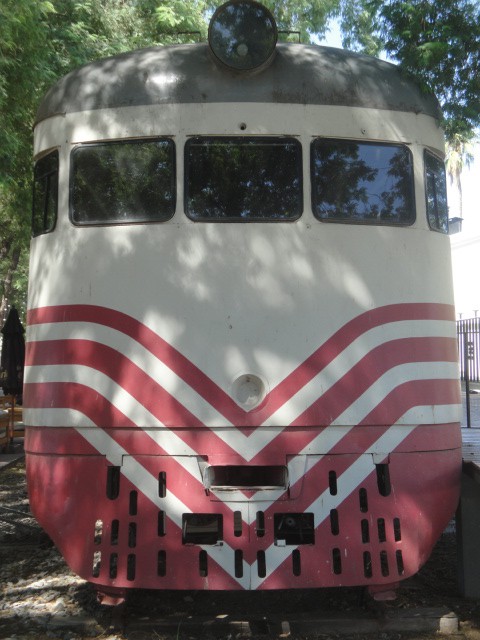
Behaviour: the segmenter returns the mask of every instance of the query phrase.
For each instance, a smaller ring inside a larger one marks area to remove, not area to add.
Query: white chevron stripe
[[[210,426],[228,426],[232,424],[206,400],[178,376],[164,363],[134,339],[114,329],[98,324],[79,322],[68,322],[37,325],[29,326],[29,342],[53,340],[90,340],[109,347],[121,353],[148,375],[160,386],[180,402],[194,415],[202,422],[207,415]],[[26,382],[30,381],[26,376]]]
[[[81,339],[96,341],[123,354],[144,371],[203,423],[213,427],[232,426],[230,422],[210,404],[208,398],[204,398],[179,377],[164,363],[153,355],[135,340],[114,329],[88,322],[67,322],[63,323],[46,323],[29,327],[29,342],[52,340]],[[441,337],[455,338],[455,324],[448,321],[412,320],[394,322],[374,327],[359,336],[350,344],[329,364],[291,398],[288,398],[280,408],[264,422],[264,426],[284,426],[290,423],[330,388],[357,363],[374,348],[392,340],[403,338]],[[281,380],[269,380],[272,389]],[[30,381],[26,372],[26,382]],[[224,389],[227,394],[230,389]]]
[[[402,415],[402,422],[411,426],[403,426],[393,425],[363,454],[358,457],[355,461],[337,480],[338,493],[333,497],[327,488],[304,512],[314,512],[315,529],[329,516],[331,510],[336,508],[375,470],[374,453],[379,456],[386,455],[397,448],[416,428],[421,428],[421,426],[415,426],[413,422],[418,413],[423,413],[426,407],[416,407]],[[272,545],[266,550],[266,558],[267,576],[259,579],[257,561],[252,566],[252,573],[251,588],[256,590],[290,555],[296,546],[283,547]],[[450,405],[436,407],[443,416],[447,422],[452,413]]]
[[[290,487],[295,485],[305,473],[345,437],[355,427],[330,425],[302,450],[288,461],[288,474]],[[170,455],[199,483],[204,484],[197,460],[197,455],[202,455],[189,447],[175,434],[168,429],[159,431],[143,430]],[[95,425],[81,413],[74,410],[49,408],[30,410],[34,412],[36,420],[33,424],[40,426],[61,427],[74,424],[82,424],[75,428],[85,439],[93,444],[95,436],[90,433]],[[211,492],[219,501],[242,513],[242,519],[249,525],[255,520],[255,512],[246,508],[248,503],[257,504],[262,501],[262,509],[266,510],[283,495],[283,491],[259,490],[250,499],[244,495],[234,498],[230,492],[224,495],[221,491]],[[424,417],[426,407],[421,406],[412,408],[402,416],[401,420],[408,420],[410,425],[406,426],[399,421],[388,430],[395,439],[405,437],[406,430],[413,424],[418,425]],[[438,424],[445,424],[459,422],[460,405],[437,405],[434,410]],[[116,449],[113,445],[109,450],[108,457],[112,463],[121,466],[123,456],[126,455],[123,449],[117,445]],[[377,443],[364,452],[370,454],[377,453]],[[109,440],[116,444],[114,440],[108,436]],[[117,448],[121,453],[117,454]]]
[[[155,505],[168,513],[168,517],[182,528],[182,514],[192,511],[168,490],[165,498],[158,497],[158,480],[111,437],[80,413],[70,409],[45,409],[38,412],[45,413],[51,426],[62,426],[76,422],[84,425],[75,429],[101,454],[113,464],[121,467],[122,474],[127,478]],[[337,479],[338,492],[336,496],[332,496],[329,490],[324,491],[305,511],[313,512],[316,529],[328,517],[330,510],[338,507],[365,479],[375,469],[374,455],[383,456],[395,449],[415,429],[422,426],[415,426],[415,419],[426,411],[421,405],[410,410],[402,416],[402,422],[409,423],[409,426],[396,424],[391,427]],[[243,578],[236,578],[234,574],[234,550],[226,543],[221,546],[206,546],[202,547],[226,572],[244,588],[257,588],[290,556],[295,546],[281,547],[272,544],[266,552],[267,577],[258,578],[258,569],[256,560],[251,567],[244,561]],[[436,406],[439,420],[445,423],[451,422],[457,414],[457,408],[450,405]],[[323,443],[324,448],[332,446],[352,428],[334,429],[342,433],[337,437],[332,437],[334,433],[333,426],[322,433],[328,432]],[[300,477],[307,470],[303,462],[289,465],[289,470],[292,474],[292,483]],[[186,468],[197,480],[201,482],[198,466],[195,459],[190,459]],[[243,520],[253,522],[253,510],[248,518],[246,506],[235,503],[235,509],[241,510]],[[314,464],[323,456],[315,456]],[[307,448],[298,456],[300,460]],[[269,508],[262,504],[263,509]],[[328,448],[323,453],[328,454]]]
[[[400,384],[411,381],[432,380],[447,380],[458,381],[459,377],[458,363],[442,362],[417,362],[399,365],[388,370],[378,379],[340,415],[330,423],[334,425],[357,424],[362,420],[380,403],[379,399],[384,398]],[[425,407],[424,414],[418,423],[434,424],[436,419],[434,406]],[[403,417],[398,420],[398,424],[405,424]]]
[[[455,324],[447,321],[419,321],[399,321],[375,327],[361,335],[351,343],[331,362],[281,407],[264,422],[265,427],[271,424],[290,424],[308,407],[312,405],[319,397],[325,393],[356,365],[363,358],[373,349],[390,341],[405,338],[423,338],[434,337],[455,338]],[[340,418],[335,421],[335,424],[345,424],[344,420]]]
[[[104,397],[135,424],[142,428],[165,426],[121,387],[104,374],[88,367],[73,365],[42,366],[26,367],[26,377],[29,383],[39,383],[72,382],[81,384],[91,388]],[[388,371],[378,380],[340,416],[332,422],[332,426],[358,423],[377,406],[379,399],[389,394],[401,381],[435,379],[458,380],[458,367],[456,363],[410,363],[396,367]],[[281,433],[284,427],[259,427],[248,437],[235,428],[215,429],[215,434],[247,461],[252,459]],[[158,442],[171,455],[196,455],[172,430],[164,428],[161,433],[145,428],[147,434]],[[24,423],[39,426],[49,426],[48,414],[38,409],[24,409]],[[425,408],[425,414],[420,422],[434,424],[438,419],[434,407]],[[318,437],[321,441],[327,437],[335,437],[336,431],[324,431]],[[315,452],[316,439],[309,445],[311,454]],[[82,424],[74,423],[66,426],[82,426]]]
[[[165,510],[169,518],[182,530],[182,514],[193,512],[167,489],[166,498],[159,498],[158,493],[158,480],[141,465],[135,458],[124,451],[123,463],[121,467],[121,473],[135,486],[154,504],[160,509]],[[209,555],[230,575],[245,589],[249,588],[250,579],[248,565],[244,562],[244,578],[234,578],[234,550],[224,541],[220,546],[203,546]],[[87,437],[91,445],[109,458],[109,451],[113,450],[118,455],[118,446],[114,440],[100,429],[91,429],[82,431],[83,437]],[[195,459],[194,464],[198,466]]]
[[[193,512],[167,489],[166,497],[161,499],[158,495],[158,480],[149,472],[133,457],[102,430],[97,428],[76,429],[99,453],[106,456],[107,460],[115,465],[121,465],[121,473],[158,508],[167,512],[169,518],[182,530],[182,514]],[[221,546],[202,546],[214,560],[245,589],[249,588],[250,577],[248,564],[244,561],[244,578],[234,578],[234,550],[224,542]],[[58,424],[72,418],[72,411],[57,409],[55,413]],[[89,427],[96,427],[90,421]],[[86,423],[84,416],[81,422]]]
[[[288,472],[290,487],[301,479],[313,465],[326,455],[355,427],[353,426],[339,426],[331,425],[326,428],[300,452],[288,462]],[[412,425],[417,425],[420,429],[425,416],[426,410],[431,411],[431,406],[419,406],[413,408],[404,414],[398,422],[390,427],[388,431],[395,442],[398,438],[400,443],[410,432]],[[459,422],[460,418],[461,405],[438,405],[434,407],[437,424],[449,424]],[[265,491],[259,491],[249,500],[256,503],[260,498],[263,502],[262,509],[267,510],[276,500],[275,496]],[[364,452],[364,454],[379,454],[378,446],[380,439]],[[250,513],[249,525],[253,522],[256,514]],[[385,450],[386,454],[391,450]]]
[[[403,321],[375,327],[357,338],[333,361],[249,437],[234,428],[211,405],[164,364],[133,340],[114,330],[89,323],[46,324],[30,327],[30,340],[56,340],[74,337],[98,341],[126,355],[202,421],[217,427],[214,432],[248,461],[279,435],[285,425],[293,421],[334,384],[373,348],[390,340],[401,338],[438,336],[453,338],[454,323],[438,321]],[[26,382],[77,382],[91,388],[104,397],[136,424],[161,430],[144,430],[172,456],[192,456],[177,460],[198,482],[202,481],[196,457],[197,453],[172,431],[168,429],[129,394],[105,375],[88,367],[58,365],[42,367],[26,367]],[[290,484],[300,479],[307,469],[304,457],[314,455],[316,462],[353,428],[335,425],[356,424],[399,384],[411,380],[442,379],[458,380],[458,364],[439,362],[434,363],[409,363],[390,369],[295,457],[289,462]],[[158,498],[158,481],[141,464],[110,437],[78,412],[60,409],[25,409],[25,423],[41,426],[72,426],[112,463],[122,466],[122,473],[159,508],[169,512],[169,517],[181,528],[181,515],[191,511],[169,491],[166,498]],[[395,448],[421,423],[445,423],[458,421],[459,407],[446,406],[417,407],[408,412],[394,425],[366,452],[372,455],[361,455],[338,479],[339,493],[333,497],[328,490],[317,498],[307,510],[314,513],[316,527],[374,470],[373,455],[387,453]],[[244,579],[234,578],[234,550],[225,544],[221,547],[204,547],[210,556],[245,589],[250,585],[250,567],[244,561]],[[267,551],[267,578],[290,555],[294,547],[277,547],[273,544]],[[258,578],[255,562],[251,568],[252,589],[260,586],[266,578]],[[248,504],[235,503],[235,508],[242,511],[243,519],[251,521],[254,514],[248,516]],[[265,495],[264,509],[274,502]],[[256,499],[263,497],[258,493]]]
[[[167,428],[152,414],[132,396],[108,377],[99,371],[87,367],[76,365],[54,365],[45,367],[25,367],[28,383],[54,383],[58,382],[77,383],[93,389],[110,402],[130,420],[143,429],[150,437],[156,441],[171,455],[197,455],[194,451],[180,438],[171,430]],[[276,437],[284,428],[278,428],[260,429],[249,437],[232,427],[228,429],[215,429],[215,433],[228,445],[247,460],[253,457]],[[50,426],[49,409],[24,408],[24,421],[26,425],[45,426]],[[78,427],[83,426],[82,414],[78,413],[76,419],[81,421],[58,426],[67,426]],[[147,427],[163,428],[160,433]]]

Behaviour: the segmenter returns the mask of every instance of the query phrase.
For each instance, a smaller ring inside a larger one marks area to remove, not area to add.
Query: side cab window
[[[425,178],[426,201],[427,215],[429,226],[433,230],[448,234],[448,216],[447,195],[445,166],[443,160],[425,149],[424,156]]]
[[[32,235],[36,236],[50,232],[54,230],[56,224],[58,209],[58,179],[59,157],[58,151],[56,150],[39,159],[34,166],[33,200],[32,223]]]

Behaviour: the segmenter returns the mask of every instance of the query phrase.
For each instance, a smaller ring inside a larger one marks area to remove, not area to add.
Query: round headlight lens
[[[260,4],[252,0],[231,0],[217,9],[210,22],[209,31],[209,42],[212,52],[219,61],[225,65],[236,70],[245,71],[256,69],[270,61],[274,54],[277,41],[277,29],[275,21],[270,11]]]

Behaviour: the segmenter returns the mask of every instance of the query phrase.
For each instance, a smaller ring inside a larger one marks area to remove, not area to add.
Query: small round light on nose
[[[248,53],[248,46],[245,44],[243,43],[238,45],[237,50],[238,55],[242,57],[246,56]]]
[[[210,22],[208,39],[210,47],[217,61],[233,69],[240,71],[249,71],[265,65],[273,59],[278,35],[275,20],[268,9],[254,0],[231,0],[217,9]]]

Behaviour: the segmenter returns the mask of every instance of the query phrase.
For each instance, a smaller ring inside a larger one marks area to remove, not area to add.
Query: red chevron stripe
[[[134,454],[145,454],[152,453],[153,441],[148,437],[140,442],[138,437],[142,432],[118,410],[103,398],[99,397],[95,390],[76,383],[31,383],[26,385],[31,408],[47,408],[71,409],[79,411],[95,424],[102,426],[112,414],[116,421],[110,426],[117,433],[123,428],[130,438],[127,449]],[[371,443],[372,438],[377,439],[386,425],[393,423],[410,408],[421,405],[427,402],[445,404],[457,404],[456,395],[449,381],[415,381],[401,385],[383,400],[380,410],[385,413],[396,410],[383,425],[366,429],[354,429],[349,432],[347,450],[344,438],[332,451],[336,453],[347,451],[351,453],[363,453]],[[278,463],[278,455],[292,455],[302,450],[304,445],[320,434],[325,428],[286,428],[268,447],[257,454],[248,464]],[[241,463],[242,458],[236,451],[225,448],[222,440],[220,449],[212,439],[212,431],[201,429],[196,432],[195,449],[204,456],[207,452],[211,458],[220,461],[220,456]],[[444,434],[440,442],[435,442],[435,436],[442,432],[434,430],[427,435],[422,426],[421,434],[425,433],[425,441],[417,438],[408,445],[413,451],[419,447],[430,448],[441,448],[444,444]],[[48,452],[59,451],[63,436],[56,436],[63,430],[57,427],[50,430],[51,446]],[[184,439],[185,429],[173,429],[173,433]],[[73,447],[61,452],[71,454],[76,451],[79,444],[77,441]],[[459,445],[456,441],[447,445],[452,448]],[[368,416],[360,423],[367,427]],[[165,451],[159,447],[158,454],[165,455]],[[431,397],[430,390],[433,385],[435,396]],[[79,453],[91,453],[81,449],[77,449]],[[28,430],[27,438],[31,436],[33,430]],[[327,453],[320,449],[317,453]]]
[[[31,394],[34,407],[36,393],[40,406],[47,400],[47,407],[70,408],[81,412],[97,425],[102,426],[106,416],[114,415],[118,426],[134,426],[125,416],[106,401],[99,403],[97,394],[93,389],[76,384],[57,383],[53,385],[32,385]],[[392,419],[398,411],[398,418],[413,407],[424,404],[446,404],[449,398],[456,405],[456,399],[451,393],[451,384],[447,381],[437,381],[414,381],[401,385],[382,402],[382,410]],[[141,458],[141,464],[148,467],[148,460],[153,464],[151,471],[154,476],[158,471],[158,461],[152,456],[159,455],[167,456],[167,453],[146,434],[138,429],[118,429],[114,432],[110,432],[118,444],[137,459],[142,453],[151,457]],[[347,467],[388,429],[387,425],[380,428],[368,429],[354,428],[336,445],[328,452],[318,450],[318,454],[338,455],[348,453],[354,455],[343,458]],[[319,489],[316,482],[308,482],[309,475],[319,473],[318,465],[327,467],[319,472],[328,477],[329,463],[325,457],[298,482],[305,484],[298,507],[305,510],[318,495]],[[284,435],[284,447],[280,448],[276,439],[271,445],[277,453],[276,464],[285,464],[285,453],[299,451],[294,432]],[[419,426],[415,438],[417,447],[422,445],[426,449],[432,448],[432,431]],[[186,483],[184,492],[175,490],[176,496],[193,509],[192,494]],[[203,445],[195,449],[199,455],[208,455],[211,450],[209,434],[205,434]],[[254,459],[250,464],[265,464],[265,451]],[[177,472],[178,476],[186,472],[178,465]],[[291,487],[292,493],[298,493],[296,484]],[[341,455],[336,464],[338,473],[338,465],[343,460]],[[203,491],[203,485],[199,484],[199,488]],[[447,443],[449,447],[455,443]],[[169,462],[175,466],[176,462]],[[441,446],[446,443],[437,443]]]
[[[59,341],[45,341],[30,343],[26,351],[26,364],[34,364],[38,366],[57,365],[81,365],[89,367],[106,375],[134,397],[164,424],[170,426],[187,425],[191,427],[199,427],[204,425],[177,400],[167,392],[144,371],[119,352],[105,345],[87,340],[63,340]],[[103,426],[110,426],[107,421]]]
[[[304,483],[299,504],[300,511],[305,511],[321,492],[316,482],[309,481],[309,476],[319,474],[327,479],[331,465],[330,456],[337,456],[335,466],[338,475],[352,464],[369,448],[405,413],[416,406],[448,404],[457,404],[449,381],[426,380],[422,381],[413,381],[400,385],[386,397],[377,408],[389,419],[384,422],[384,426],[366,429],[355,427],[351,430],[333,447],[328,451],[317,451],[326,455],[297,482]],[[412,450],[423,451],[438,449],[457,448],[461,446],[461,437],[457,429],[446,431],[440,425],[431,427],[419,425],[412,434],[407,435],[405,441],[394,449],[406,451]],[[301,493],[294,484],[290,490],[296,494]],[[368,416],[361,424],[368,424]],[[346,452],[352,456],[345,456]]]
[[[59,383],[52,384],[27,384],[24,389],[30,407],[50,408],[48,407],[75,408],[88,416],[94,423],[104,427],[117,428],[131,428],[136,426],[104,398],[99,397],[97,391],[72,383]],[[309,428],[302,425],[293,429],[287,428],[251,460],[250,464],[260,464],[259,459],[266,465],[266,458],[270,455],[275,460],[277,451],[284,451],[292,453],[302,450],[308,443],[320,433],[319,427]],[[217,460],[219,456],[238,457],[240,461],[241,456],[212,431],[199,428],[193,432],[188,429],[174,429],[175,433],[196,451],[207,452]],[[404,397],[395,390],[374,408],[372,413],[364,418],[360,424],[367,425],[377,424],[384,425],[397,421],[405,411]],[[459,404],[458,387],[454,381],[438,380],[435,387],[441,390],[440,404]],[[410,389],[409,394],[415,394],[413,406],[425,403],[426,399],[423,397],[425,381],[413,381],[398,387]],[[356,430],[358,443],[353,450],[362,451],[364,432]],[[97,408],[95,414],[91,413],[93,407]],[[140,451],[135,446],[131,451]],[[398,406],[394,406],[391,402],[397,402]],[[133,436],[132,447],[136,437]]]
[[[332,458],[329,456],[324,458],[302,479],[303,489],[299,499],[295,500],[295,511],[305,511],[324,489],[318,482],[318,478],[327,477],[332,464]],[[408,388],[399,388],[395,390],[404,402],[404,411],[408,409],[407,399],[414,403],[417,395],[422,403],[445,404],[445,388],[440,387],[437,381],[426,381],[418,382],[412,381],[410,384],[417,393],[410,394]],[[189,475],[188,482],[176,482],[174,486],[175,495],[189,508],[193,510],[198,509],[194,487],[203,490],[202,484],[196,482],[192,483],[192,479]],[[67,398],[67,406],[71,406],[72,399],[80,400],[84,405],[76,410],[90,411],[90,419],[97,419],[96,394],[93,390],[77,385],[76,393]],[[366,430],[352,429],[351,441],[361,434],[362,440],[362,451],[367,445],[365,438],[373,442],[380,436],[379,428]],[[233,526],[229,519],[229,507],[218,502],[205,504],[204,512],[216,512],[220,509],[226,516],[225,527],[232,531]],[[336,455],[334,466],[339,477],[359,456],[340,456]],[[158,473],[158,459],[152,456],[142,457],[135,456],[138,462],[154,476]],[[129,450],[129,438],[137,439],[139,432],[123,430],[116,439],[125,449]],[[173,477],[185,477],[185,471],[172,458],[166,457]],[[282,570],[280,566],[270,575],[261,588],[265,588],[282,579]],[[331,455],[348,452],[350,448],[347,436],[342,442],[331,450]],[[273,541],[268,537],[257,540],[256,549],[268,548]],[[277,510],[283,510],[277,502],[266,510],[266,517],[271,516]],[[255,554],[250,552],[247,546],[244,558],[250,565],[255,562]],[[319,527],[318,536],[323,529],[327,536],[329,525],[327,521]],[[431,443],[424,442],[425,449],[432,449]],[[217,570],[223,575],[225,568],[219,565]],[[425,428],[419,427],[415,433],[421,432]],[[119,419],[119,423],[125,423],[124,417]],[[417,385],[423,385],[423,389],[417,390]],[[399,402],[395,399],[395,406],[399,407]],[[425,427],[431,434],[432,428]],[[40,393],[40,398],[45,399],[44,395]],[[252,525],[250,535],[254,534]],[[365,479],[363,485],[369,480]],[[434,428],[437,432],[439,427]],[[386,427],[380,431],[385,431]]]
[[[47,323],[84,322],[105,326],[120,332],[135,340],[172,370],[177,375],[194,389],[202,396],[214,399],[216,410],[223,414],[228,420],[232,421],[229,416],[236,417],[241,410],[232,399],[201,370],[175,348],[141,322],[121,312],[106,308],[92,305],[63,305],[51,307],[44,307],[27,311],[27,323],[31,325]]]
[[[40,366],[55,365],[83,365],[100,371],[126,390],[161,422],[167,426],[200,427],[204,425],[176,399],[168,393],[146,373],[120,353],[104,345],[85,340],[61,340],[29,343],[26,358],[27,364]],[[452,339],[438,338],[406,338],[385,343],[375,348],[365,356],[347,373],[300,415],[291,425],[296,426],[318,426],[331,423],[379,378],[387,371],[396,366],[410,362],[457,361],[456,341]],[[259,426],[257,415],[254,422],[250,423],[249,427]],[[104,423],[106,427],[111,425]]]
[[[83,321],[103,324],[128,335],[160,359],[230,421],[239,425],[258,426],[316,375],[360,335],[374,326],[405,319],[427,319],[429,313],[436,319],[452,320],[451,309],[445,305],[394,305],[363,314],[343,327],[273,390],[260,410],[248,413],[241,410],[219,387],[172,347],[140,323],[117,312],[108,311],[99,322],[98,307],[64,307],[92,319]],[[133,396],[160,420],[176,428],[171,430],[200,454],[217,455],[229,465],[240,456],[190,413],[180,400],[175,398],[136,365],[111,348],[86,340],[57,340],[48,342],[31,343],[28,348],[28,363],[35,365],[85,365],[103,373]],[[309,408],[252,460],[251,464],[260,464],[299,451],[322,431],[318,424],[327,424],[340,415],[385,373],[401,364],[429,362],[456,362],[456,345],[453,339],[429,338],[404,338],[373,348]],[[233,531],[229,506],[205,500],[203,484],[191,477],[185,469],[107,399],[99,396],[97,390],[79,384],[58,382],[53,384],[26,384],[26,406],[44,408],[57,407],[77,410],[101,427],[141,465],[155,477],[158,472],[159,455],[165,455],[164,461],[175,480],[170,489],[189,509],[198,510],[200,494],[206,511],[223,511],[228,531]],[[440,405],[459,402],[458,391],[453,380],[403,381],[377,404],[361,423],[369,429],[355,427],[290,490],[295,491],[302,482],[303,489],[295,503],[295,511],[305,511],[325,489],[321,478],[327,478],[334,455],[336,472],[339,476],[405,412],[418,405]],[[407,451],[423,444],[426,450],[435,447],[433,433],[440,449],[448,446],[444,428],[437,426],[421,426],[394,450]],[[282,577],[277,568],[260,587],[282,586]],[[277,501],[265,510],[267,518],[283,508]],[[255,546],[266,549],[273,541],[266,537]],[[224,575],[228,568],[215,565],[212,572]],[[44,429],[45,437],[58,433],[58,429]],[[253,564],[256,558],[247,551],[245,560]],[[328,538],[328,523],[319,527]],[[306,549],[301,553],[307,563],[310,551]],[[353,503],[352,493],[342,505]],[[234,579],[223,577],[235,588]],[[50,317],[54,316],[63,308],[56,308]],[[82,451],[92,451],[86,443]],[[313,568],[305,566],[305,575]],[[373,483],[371,476],[363,482]],[[188,566],[184,578],[188,582]]]
[[[268,415],[264,415],[260,409],[259,422],[263,422],[303,387],[331,362],[355,340],[366,332],[381,325],[399,321],[418,320],[440,320],[455,321],[454,308],[449,305],[437,304],[409,303],[390,305],[374,309],[361,314],[345,324],[311,355],[284,379],[270,394],[268,400]]]
[[[358,425],[380,424],[388,420],[389,424],[394,424],[405,412],[414,407],[419,406],[452,405],[457,405],[461,402],[458,382],[451,380],[434,379],[436,380],[407,381],[400,384],[385,397],[377,405]],[[426,442],[427,449],[429,448]]]
[[[180,477],[186,473],[183,467],[143,430],[137,428],[131,429],[136,426],[110,403],[103,399],[100,403],[98,394],[94,389],[75,383],[55,383],[53,384],[32,384],[29,393],[33,403],[32,407],[49,407],[53,406],[58,409],[70,409],[78,411],[84,415],[99,428],[103,427],[107,416],[111,415],[118,428],[114,430],[107,430],[108,435],[120,446],[156,478],[159,471],[159,456],[163,456],[173,470],[173,477]],[[195,500],[199,490],[204,494],[204,486],[189,474],[189,483],[184,485],[180,483],[175,483],[175,496],[190,508],[195,510]],[[67,449],[68,444],[64,442],[63,447],[66,454],[96,453],[89,443],[80,436],[85,445],[78,447],[78,433]],[[56,434],[57,428],[48,429],[48,440],[52,433]],[[47,444],[57,452],[51,442]],[[71,429],[67,437],[72,438]],[[41,441],[41,436],[37,436],[37,441]],[[44,405],[45,400],[50,404]],[[194,492],[197,484],[197,493]],[[47,449],[46,453],[52,453]]]
[[[210,403],[219,412],[235,425],[248,424],[252,421],[247,418],[248,412],[243,411],[224,391],[181,353],[142,323],[121,312],[92,305],[63,305],[65,306],[46,307],[30,310],[27,315],[27,320],[30,325],[46,323],[67,322],[86,322],[103,325],[123,333],[136,341],[158,358]],[[314,377],[353,341],[365,332],[377,326],[403,320],[447,320],[454,321],[454,309],[451,305],[424,303],[409,303],[389,305],[365,312],[348,322],[284,379],[268,396],[268,409],[265,403],[259,408],[249,413],[255,414],[255,421],[258,425],[263,422]]]
[[[325,393],[292,422],[292,426],[306,424],[329,424],[342,414],[346,409],[384,374],[391,369],[402,364],[428,362],[457,362],[457,340],[444,338],[404,338],[381,344],[370,351]],[[385,418],[375,423],[372,418],[368,424],[385,424]],[[454,381],[450,381],[451,387],[457,390],[458,386]]]

